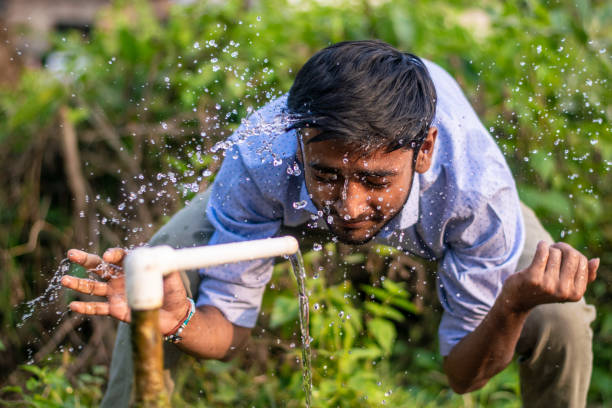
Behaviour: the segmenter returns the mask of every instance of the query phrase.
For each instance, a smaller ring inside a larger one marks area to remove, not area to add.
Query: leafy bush
[[[516,367],[512,366],[496,377],[482,390],[469,396],[458,396],[450,391],[441,367],[441,357],[430,349],[411,344],[411,332],[393,323],[406,320],[405,311],[410,310],[415,316],[421,313],[402,284],[385,279],[361,285],[362,291],[358,291],[349,279],[331,284],[325,276],[316,273],[331,257],[340,260],[339,265],[365,266],[365,256],[357,264],[354,257],[346,263],[338,253],[335,244],[328,243],[323,252],[308,252],[304,257],[307,275],[312,277],[307,280],[310,305],[310,328],[314,390],[311,405],[319,407],[367,407],[385,405],[393,407],[456,407],[473,404],[520,407]],[[281,406],[292,407],[305,406],[302,385],[300,335],[295,295],[297,288],[291,277],[290,263],[276,264],[270,290],[265,295],[262,317],[248,351],[235,361],[224,363],[216,361],[200,362],[187,358],[180,367],[172,406]],[[376,257],[384,263],[391,261],[388,257],[377,255],[375,250],[366,254],[371,258]]]
[[[32,374],[25,382],[25,390],[20,386],[6,386],[0,390],[3,394],[7,394],[17,398],[10,400],[0,399],[2,405],[8,407],[12,406],[44,408],[63,408],[90,407],[100,402],[102,394],[102,386],[105,380],[106,368],[99,366],[92,367],[92,374],[84,373],[80,374],[74,381],[70,381],[65,375],[66,371],[62,368],[41,367],[33,365],[25,365],[20,367],[23,371]]]

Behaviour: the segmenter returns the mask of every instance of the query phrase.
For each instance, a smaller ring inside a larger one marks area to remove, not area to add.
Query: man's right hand
[[[90,315],[107,315],[125,322],[130,322],[130,310],[127,302],[124,273],[122,266],[126,251],[119,248],[107,249],[101,258],[97,255],[74,249],[68,251],[69,260],[81,265],[89,271],[95,273],[101,277],[103,281],[84,279],[66,275],[60,280],[63,286],[85,294],[105,297],[108,301],[104,302],[92,301],[88,302],[78,301],[71,302],[70,309],[75,312]],[[180,276],[177,271],[165,276],[163,284],[164,292],[163,302],[160,312],[160,330],[165,336],[184,320],[191,306],[189,302]]]
[[[587,285],[595,280],[599,263],[599,259],[588,260],[584,255],[566,243],[557,243],[550,245],[543,241],[539,241],[532,264],[524,270],[508,277],[503,287],[502,296],[510,310],[517,312],[527,312],[537,305],[549,303],[568,302],[575,302],[580,300],[586,291]]]
[[[75,312],[90,315],[108,315],[125,322],[130,322],[130,310],[128,306],[125,291],[125,280],[122,265],[126,252],[119,248],[113,248],[106,251],[101,258],[97,255],[74,249],[69,250],[67,255],[69,260],[82,266],[90,272],[94,272],[105,281],[83,279],[67,275],[62,277],[61,284],[66,287],[84,294],[106,297],[108,302],[92,302],[75,301],[70,303],[70,309]]]

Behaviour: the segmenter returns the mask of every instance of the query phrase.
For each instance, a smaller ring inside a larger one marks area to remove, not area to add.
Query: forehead
[[[384,148],[364,150],[362,147],[353,143],[347,143],[339,139],[332,139],[308,143],[308,139],[304,138],[304,151],[307,164],[364,172],[371,171],[385,171],[395,173],[400,173],[405,170],[410,170],[412,162],[412,150],[408,149],[399,149],[389,152]]]

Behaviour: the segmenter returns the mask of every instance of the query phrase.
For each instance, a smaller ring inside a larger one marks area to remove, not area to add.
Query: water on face
[[[306,291],[305,283],[306,275],[302,257],[299,251],[296,254],[291,256],[290,259],[293,271],[296,278],[298,289],[299,313],[300,328],[302,345],[302,369],[303,385],[305,393],[306,407],[311,407],[312,379],[310,338],[309,331],[309,300]]]

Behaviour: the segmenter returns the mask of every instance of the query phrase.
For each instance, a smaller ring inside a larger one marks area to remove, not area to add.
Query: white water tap
[[[131,309],[138,310],[148,310],[161,307],[163,298],[163,276],[174,271],[196,269],[230,263],[295,254],[299,249],[297,240],[291,236],[282,237],[181,249],[174,249],[168,246],[141,247],[131,251],[126,256],[124,266],[126,277],[126,288],[128,303]]]

